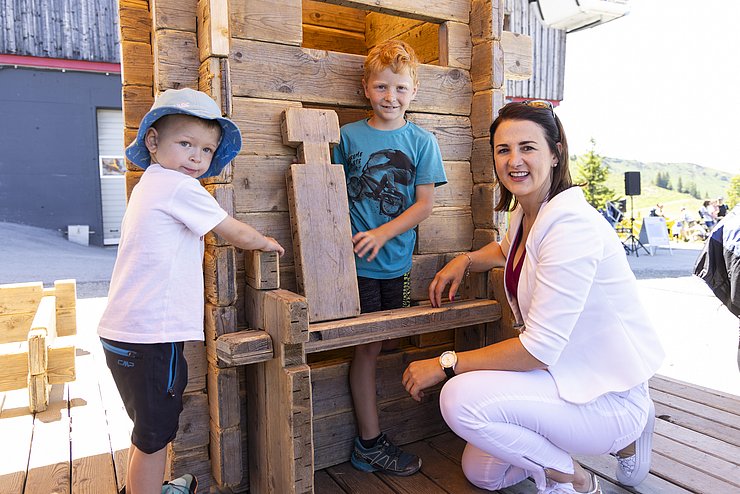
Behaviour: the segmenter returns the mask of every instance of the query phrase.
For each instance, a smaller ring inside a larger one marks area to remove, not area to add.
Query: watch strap
[[[443,367],[443,369],[447,377],[450,378],[454,377],[456,374],[453,368],[451,367]]]

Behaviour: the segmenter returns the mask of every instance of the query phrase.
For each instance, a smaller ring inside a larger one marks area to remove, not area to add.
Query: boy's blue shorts
[[[184,342],[148,344],[118,342],[101,338],[106,360],[129,416],[133,422],[132,443],[144,453],[151,454],[159,451],[175,438],[179,424],[179,416],[183,409],[182,396],[188,380],[187,363],[183,354]]]

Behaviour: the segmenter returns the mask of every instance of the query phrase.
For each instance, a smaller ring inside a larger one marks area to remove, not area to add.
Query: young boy
[[[409,276],[416,236],[414,228],[432,212],[435,186],[447,183],[438,143],[432,134],[405,120],[405,113],[417,94],[418,83],[416,70],[419,62],[412,48],[404,42],[392,40],[376,45],[367,56],[362,84],[372,108],[372,117],[342,126],[340,143],[334,149],[334,161],[345,166],[361,308],[362,313],[410,306]],[[378,342],[356,346],[350,373],[350,383],[359,435],[355,440],[351,460],[354,467],[367,472],[379,471],[404,477],[417,472],[421,466],[421,458],[400,450],[382,434],[379,425],[376,396],[376,362],[383,343]]]
[[[142,120],[136,139],[126,150],[127,159],[146,170],[131,195],[122,224],[121,240],[110,286],[108,303],[98,328],[106,359],[133,425],[125,492],[129,494],[195,493],[198,481],[189,474],[163,485],[167,444],[175,438],[182,406],[182,397],[187,381],[187,364],[183,356],[184,340],[203,340],[204,297],[203,292],[203,236],[212,229],[237,248],[283,252],[283,248],[274,240],[229,216],[196,179],[217,175],[238,153],[241,147],[241,133],[233,122],[221,116],[220,109],[207,94],[189,89],[164,91]]]

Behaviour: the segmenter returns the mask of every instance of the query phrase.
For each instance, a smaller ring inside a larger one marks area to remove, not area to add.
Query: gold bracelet
[[[463,253],[463,255],[467,257],[469,262],[465,270],[464,274],[464,278],[468,278],[470,273],[470,269],[472,265],[473,262],[471,256],[467,253]]]

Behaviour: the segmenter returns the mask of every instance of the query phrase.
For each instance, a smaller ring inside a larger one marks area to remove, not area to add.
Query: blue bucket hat
[[[207,120],[217,120],[222,130],[221,138],[208,170],[198,178],[204,178],[218,175],[228,163],[234,159],[241,149],[242,139],[239,129],[231,120],[222,116],[220,109],[214,100],[205,93],[187,88],[183,89],[168,89],[158,97],[149,112],[145,115],[140,124],[136,139],[125,150],[126,157],[134,164],[144,169],[150,165],[150,154],[145,144],[145,137],[148,130],[154,122],[164,116],[174,114],[182,114],[189,115]]]

